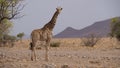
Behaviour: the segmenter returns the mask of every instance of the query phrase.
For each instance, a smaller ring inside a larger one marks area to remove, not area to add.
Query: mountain
[[[107,37],[110,32],[110,27],[111,19],[113,18],[102,21],[96,22],[95,23],[80,30],[75,29],[71,27],[69,27],[64,30],[58,34],[53,37],[57,38],[75,38],[82,37],[86,37],[91,34],[95,34],[96,36],[103,37]],[[120,21],[120,17],[116,17],[119,19]]]

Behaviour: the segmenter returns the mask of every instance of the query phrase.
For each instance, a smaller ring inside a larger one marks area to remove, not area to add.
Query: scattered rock
[[[67,65],[62,65],[61,68],[71,68]]]
[[[97,61],[89,61],[89,63],[95,64],[99,64],[101,62]]]
[[[43,63],[42,68],[56,68],[56,65],[54,64],[44,64]]]
[[[69,55],[68,58],[72,58],[73,57]]]
[[[87,56],[82,56],[82,58],[87,58]]]
[[[26,59],[22,59],[23,62],[27,62],[27,60]]]
[[[115,49],[120,50],[120,47],[116,47]]]

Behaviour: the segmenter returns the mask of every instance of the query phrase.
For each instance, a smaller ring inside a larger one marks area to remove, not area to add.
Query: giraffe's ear
[[[55,9],[58,10],[58,8]]]

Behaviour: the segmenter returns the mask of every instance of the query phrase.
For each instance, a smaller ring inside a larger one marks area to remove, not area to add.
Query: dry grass
[[[36,61],[31,61],[30,58],[30,53],[29,46],[30,40],[24,40],[21,44],[19,41],[14,44],[16,45],[12,48],[2,47],[0,49],[0,68],[47,68],[45,67],[52,68],[60,68],[66,66],[72,68],[119,68],[120,66],[120,46],[116,41],[115,39],[103,38],[93,47],[88,47],[84,46],[81,44],[82,42],[80,38],[63,38],[65,39],[60,38],[58,39],[53,39],[52,42],[59,42],[60,44],[60,46],[58,47],[51,47],[49,51],[49,62],[45,62],[44,59],[44,55],[45,51],[43,47],[41,50],[36,50],[38,60]]]

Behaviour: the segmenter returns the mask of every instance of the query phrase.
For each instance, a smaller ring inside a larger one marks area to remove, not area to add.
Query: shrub
[[[50,47],[59,47],[60,46],[60,42],[52,42],[50,45]]]
[[[21,41],[22,43],[22,39],[25,34],[24,33],[24,32],[17,34],[17,36]]]
[[[111,24],[111,32],[108,34],[112,37],[118,38],[117,39],[119,42],[120,40],[120,22],[119,18],[115,17],[117,18],[114,18],[110,21],[112,21]]]
[[[97,37],[93,34],[90,34],[89,36],[83,39],[82,38],[82,42],[84,46],[87,46],[94,47],[92,46],[96,45],[96,43],[101,39]]]
[[[14,46],[14,42],[18,39],[14,36],[8,35],[3,35],[3,40],[0,40],[0,47],[4,47],[8,46],[9,47],[13,47]]]

